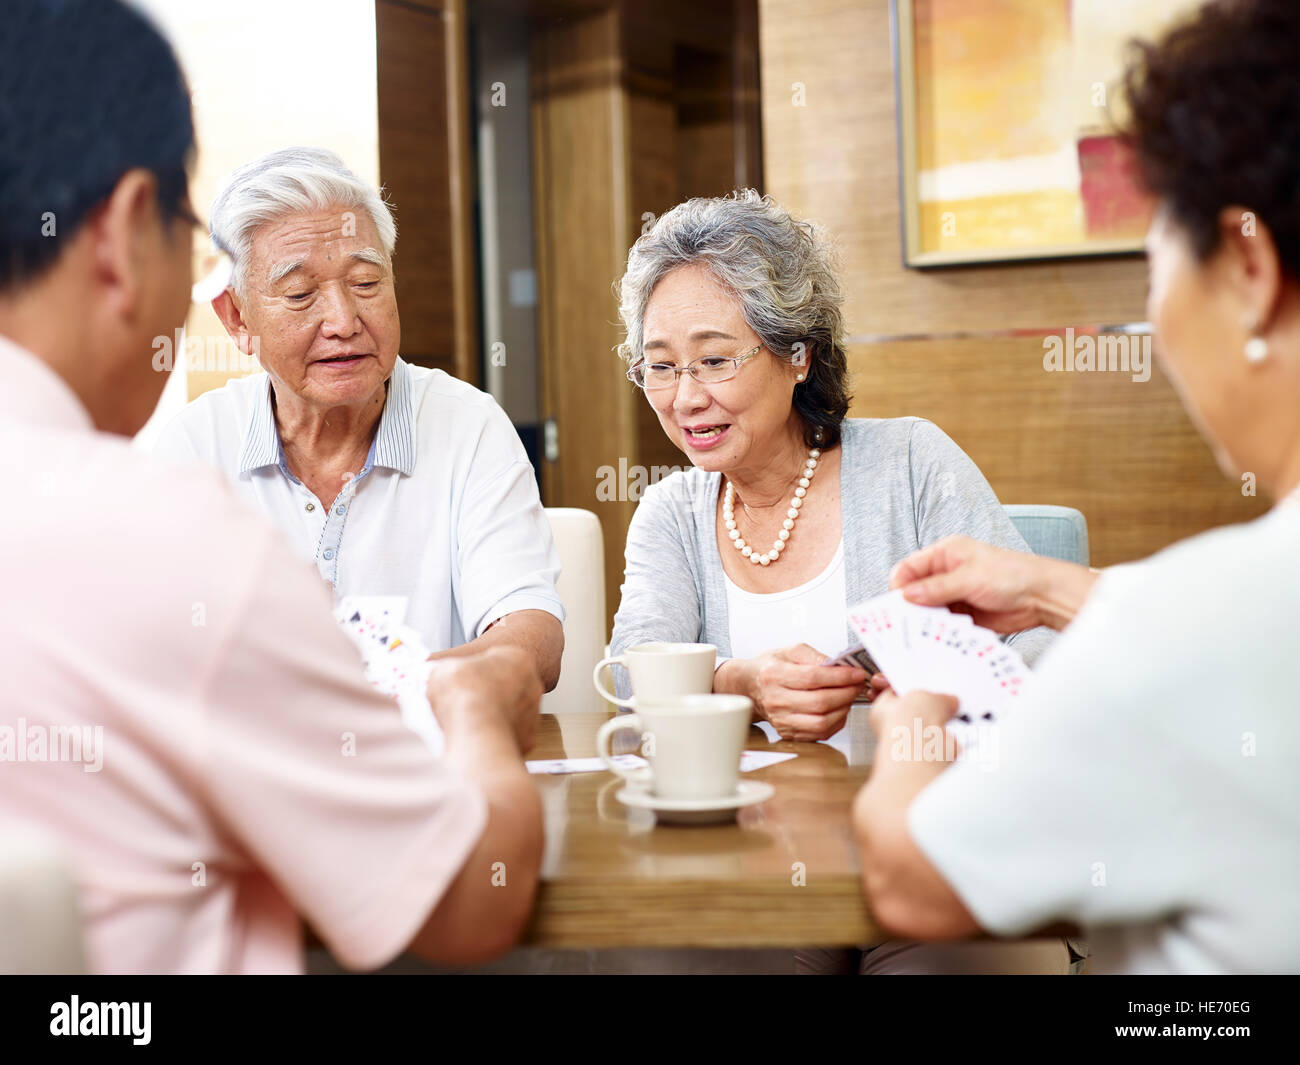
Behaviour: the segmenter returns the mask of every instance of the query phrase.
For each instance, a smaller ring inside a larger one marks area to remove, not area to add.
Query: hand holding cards
[[[869,679],[876,675],[883,675],[882,671],[862,645],[858,643],[836,655],[826,658],[822,663],[823,665],[840,666],[862,669],[867,673]],[[870,686],[854,699],[854,705],[869,704],[877,693],[871,690]]]
[[[827,658],[822,664],[827,665],[839,665],[862,669],[867,672],[869,676],[883,672],[860,643],[832,657]]]
[[[360,651],[364,662],[366,679],[379,691],[395,699],[401,711],[403,722],[421,737],[435,755],[441,755],[444,745],[442,730],[435,718],[426,693],[428,678],[434,664],[427,661],[430,652],[419,633],[401,624],[405,609],[405,599],[401,597],[377,597],[351,596],[342,598],[334,610],[335,619]]]
[[[957,714],[947,725],[964,754],[975,748],[980,740],[1017,701],[1030,683],[1031,672],[1015,650],[1004,645],[996,633],[975,625],[969,617],[945,609],[919,606],[904,599],[901,592],[895,591],[870,600],[850,610],[849,621],[862,638],[863,646],[900,696],[917,689],[956,696],[960,704]]]

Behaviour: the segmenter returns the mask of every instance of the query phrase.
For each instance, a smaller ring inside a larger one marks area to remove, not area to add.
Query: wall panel
[[[1242,497],[1239,483],[1223,477],[1159,369],[1143,384],[1122,373],[1050,373],[1043,370],[1043,332],[1143,321],[1146,290],[1145,262],[1139,257],[917,270],[902,266],[892,34],[889,0],[760,0],[765,191],[796,212],[826,225],[839,249],[858,416],[921,415],[936,422],[977,460],[1004,502],[1076,505],[1088,516],[1095,562],[1103,565],[1145,555],[1174,540],[1218,524],[1253,517],[1263,510],[1263,500]]]

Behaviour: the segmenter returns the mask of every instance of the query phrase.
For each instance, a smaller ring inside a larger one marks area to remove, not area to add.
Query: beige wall
[[[173,42],[191,86],[199,151],[190,191],[198,214],[206,222],[211,203],[226,177],[238,166],[272,149],[295,145],[310,145],[334,149],[362,179],[378,182],[378,128],[374,1],[370,0],[313,0],[310,4],[239,0],[200,4],[190,0],[140,0]],[[179,381],[173,381],[154,424],[189,399],[224,382],[229,373],[192,369]],[[211,339],[204,350],[220,354],[225,333],[209,306],[195,307],[187,324],[188,336]],[[196,261],[208,251],[205,239],[196,250]]]
[[[1089,520],[1094,562],[1102,565],[1141,556],[1204,528],[1256,516],[1264,501],[1242,496],[1240,483],[1222,476],[1158,368],[1145,383],[1117,373],[1047,373],[1043,367],[1043,336],[1078,327],[1142,322],[1147,277],[1142,257],[917,270],[902,266],[892,37],[889,0],[760,0],[765,190],[796,212],[825,224],[839,243],[857,416],[924,415],[939,424],[973,457],[1005,503],[1054,503],[1079,507]],[[795,106],[795,84],[800,83],[805,106]]]

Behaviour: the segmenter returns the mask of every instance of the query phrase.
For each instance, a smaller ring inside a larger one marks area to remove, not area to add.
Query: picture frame
[[[920,268],[968,264],[1141,254],[1151,206],[1134,175],[1129,151],[1115,128],[1116,93],[1128,38],[1151,36],[1194,5],[1193,0],[1153,0],[1151,4],[1121,6],[1122,0],[892,0],[903,259],[906,266]]]

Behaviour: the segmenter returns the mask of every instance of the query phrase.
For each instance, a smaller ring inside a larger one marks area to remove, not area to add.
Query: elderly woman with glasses
[[[611,654],[645,642],[707,642],[719,648],[714,690],[750,696],[757,720],[771,739],[826,740],[845,750],[850,705],[887,684],[855,667],[822,664],[856,640],[847,627],[847,607],[888,590],[891,567],[906,555],[956,532],[1018,552],[1028,550],[977,467],[940,429],[920,418],[850,419],[840,291],[823,235],[766,198],[746,189],[725,198],[688,200],[666,214],[633,247],[621,286],[621,312],[627,335],[621,352],[669,438],[688,455],[694,466],[648,488],[629,527],[622,601],[616,616]],[[857,952],[798,951],[795,966],[801,972],[983,971],[1065,973],[1070,960],[1063,940],[1022,944],[966,944],[937,948],[902,942],[881,945],[862,959]],[[1008,637],[1031,660],[1051,637],[1044,629]]]
[[[886,683],[855,668],[822,664],[855,640],[847,626],[847,607],[887,590],[890,567],[908,554],[955,532],[1020,552],[1028,550],[977,467],[941,430],[923,419],[850,419],[840,291],[827,244],[819,231],[750,189],[725,198],[688,200],[666,214],[633,247],[621,286],[621,313],[627,336],[621,352],[667,435],[695,466],[648,489],[629,528],[622,602],[615,621],[611,653],[648,641],[709,642],[720,650],[714,691],[746,694],[773,738],[822,741],[840,732],[853,701]],[[1011,637],[1019,652],[1031,660],[1050,637],[1040,630]]]

